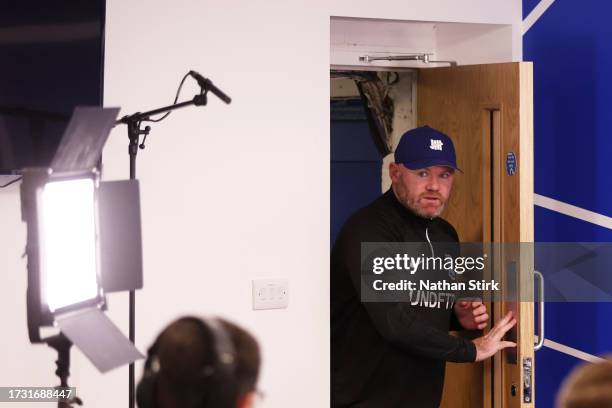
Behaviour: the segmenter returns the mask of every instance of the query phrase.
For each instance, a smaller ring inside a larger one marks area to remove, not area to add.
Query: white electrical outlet
[[[254,279],[252,283],[253,310],[276,309],[288,308],[289,291],[288,290],[288,280],[284,279]]]

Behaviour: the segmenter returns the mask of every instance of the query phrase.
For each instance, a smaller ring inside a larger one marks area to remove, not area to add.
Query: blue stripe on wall
[[[523,8],[522,12],[523,18],[524,20],[534,8],[539,4],[540,0],[523,0]]]

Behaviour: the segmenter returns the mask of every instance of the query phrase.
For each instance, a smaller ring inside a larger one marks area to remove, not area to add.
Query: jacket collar
[[[395,209],[402,215],[402,217],[410,221],[417,223],[424,228],[428,227],[434,219],[425,218],[417,214],[410,209],[405,207],[397,198],[391,187],[384,195],[392,204]]]

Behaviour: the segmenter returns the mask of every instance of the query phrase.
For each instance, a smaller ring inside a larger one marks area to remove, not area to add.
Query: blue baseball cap
[[[447,166],[457,170],[462,171],[457,167],[455,149],[453,143],[449,136],[439,131],[428,126],[422,126],[408,131],[402,135],[394,154],[395,162],[413,170],[434,166]]]

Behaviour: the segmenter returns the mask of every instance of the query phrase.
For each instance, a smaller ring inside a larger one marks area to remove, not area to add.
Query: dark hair
[[[203,368],[217,365],[220,357],[216,355],[215,337],[201,319],[190,317],[183,317],[173,322],[162,331],[155,343],[155,349],[160,368],[157,380],[156,393],[160,407],[173,406],[187,407],[192,406],[201,400],[207,401],[207,394],[219,392],[218,385],[206,376],[201,375]],[[254,391],[258,379],[260,363],[260,353],[258,343],[250,333],[235,324],[223,319],[216,319],[227,335],[232,343],[235,355],[231,379],[234,383],[235,402],[251,391]]]

